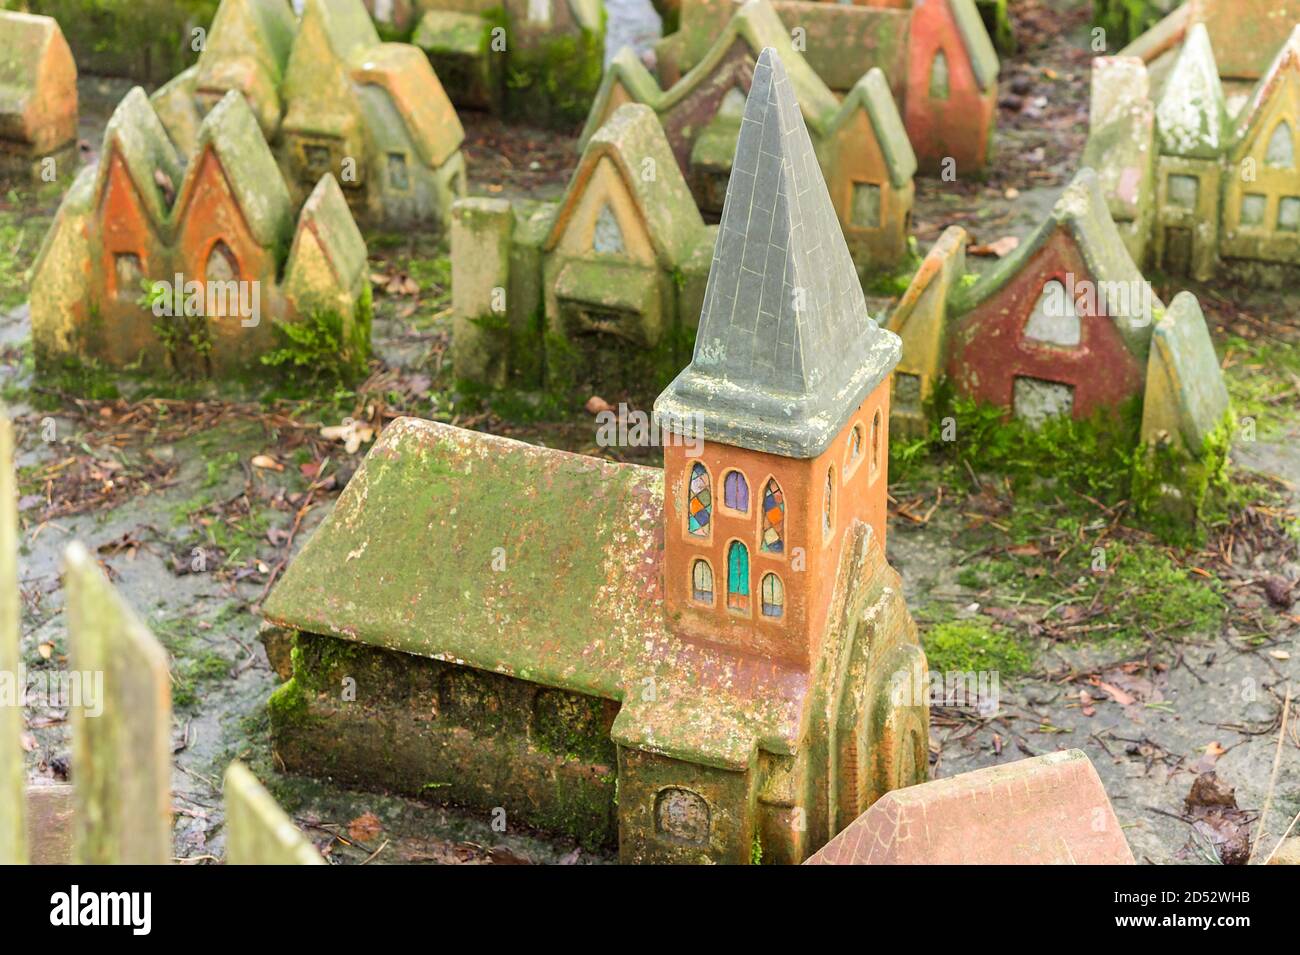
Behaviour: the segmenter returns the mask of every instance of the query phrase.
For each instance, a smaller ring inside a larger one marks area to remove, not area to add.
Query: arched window
[[[747,547],[741,541],[733,541],[730,545],[728,551],[728,607],[735,610],[747,611],[749,607],[749,560]]]
[[[874,414],[871,427],[869,471],[870,480],[874,480],[880,471],[881,456],[882,430],[882,414],[878,408]]]
[[[947,100],[950,92],[949,67],[946,55],[942,49],[937,51],[932,62],[929,83],[929,98],[940,100]]]
[[[1079,346],[1081,339],[1081,323],[1073,302],[1065,287],[1060,281],[1052,280],[1046,283],[1034,308],[1025,323],[1024,338],[1049,344],[1070,347]]]
[[[712,507],[710,480],[707,469],[700,462],[695,462],[692,467],[689,489],[688,506],[688,531],[692,536],[705,537],[709,536]]]
[[[853,472],[862,455],[863,437],[861,424],[854,424],[850,434],[846,453],[845,472],[846,479]]]
[[[834,527],[833,509],[834,505],[833,495],[834,489],[834,474],[833,467],[827,469],[824,497],[823,528],[825,536],[829,537]]]
[[[208,257],[205,270],[205,281],[212,282],[222,282],[237,281],[239,277],[238,262],[233,252],[225,242],[219,240],[214,245]]]
[[[760,550],[771,553],[783,553],[785,511],[783,493],[774,477],[767,482],[763,497],[763,526]]]
[[[713,572],[708,562],[702,559],[696,559],[692,568],[692,592],[694,600],[701,603],[712,605],[714,593],[714,583]]]
[[[1279,168],[1294,168],[1295,164],[1293,134],[1289,124],[1284,120],[1277,124],[1268,142],[1265,158],[1266,165]]]
[[[768,573],[762,579],[762,613],[764,617],[777,618],[783,617],[784,607],[784,589],[781,580],[774,573]]]
[[[738,511],[748,513],[749,491],[747,481],[741,472],[733,470],[726,473],[724,480],[724,502],[727,508]]]
[[[610,206],[607,202],[602,207],[597,217],[593,230],[593,252],[600,254],[623,254],[626,250],[623,234],[618,221]]]

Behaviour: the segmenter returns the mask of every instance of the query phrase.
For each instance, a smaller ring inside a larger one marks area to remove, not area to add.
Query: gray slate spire
[[[698,421],[707,440],[793,457],[814,457],[826,448],[858,405],[890,372],[900,356],[899,338],[876,325],[868,315],[861,288],[785,68],[770,47],[759,56],[741,126],[691,364],[669,386],[655,403],[655,414],[666,428],[682,432]]]

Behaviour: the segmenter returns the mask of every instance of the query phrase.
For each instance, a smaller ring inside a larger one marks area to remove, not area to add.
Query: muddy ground
[[[1000,670],[1001,708],[935,707],[931,732],[933,777],[1077,746],[1095,761],[1139,862],[1229,862],[1266,853],[1300,808],[1300,708],[1292,705],[1285,735],[1280,733],[1288,685],[1298,690],[1296,516],[1300,511],[1300,332],[1294,315],[1300,293],[1221,286],[1197,289],[1212,321],[1239,414],[1252,423],[1233,448],[1235,500],[1198,543],[1168,547],[1128,522],[1122,505],[1094,505],[1066,487],[1044,497],[983,469],[974,450],[957,465],[894,460],[889,558],[900,571],[933,662]],[[0,198],[0,392],[19,426],[24,659],[31,670],[58,668],[67,651],[58,560],[68,540],[83,540],[173,656],[175,854],[186,863],[212,862],[222,857],[221,773],[235,756],[248,762],[333,862],[603,862],[611,859],[528,831],[493,832],[488,816],[282,775],[270,750],[264,703],[277,681],[256,638],[258,605],[292,554],[318,525],[369,445],[352,452],[319,430],[352,419],[367,437],[398,414],[416,414],[589,453],[620,453],[596,448],[592,420],[580,410],[538,421],[526,401],[488,408],[456,403],[444,364],[449,325],[446,252],[415,236],[369,236],[377,302],[373,374],[356,389],[323,385],[248,397],[171,384],[166,391],[107,378],[86,398],[33,376],[23,277],[58,196]],[[917,180],[916,233],[923,252],[948,224],[964,225],[979,245],[1028,234],[1074,171],[1086,131],[1089,43],[1086,4],[1012,3],[1024,43],[1017,56],[1004,60],[996,160],[984,179]],[[551,198],[562,190],[576,157],[574,138],[465,114],[474,192]],[[30,707],[25,740],[33,783],[64,780],[71,770],[65,710]],[[83,134],[89,158],[124,84],[87,77],[83,82]],[[1209,811],[1183,803],[1196,776],[1210,770],[1235,791],[1237,810]],[[643,44],[658,26],[642,3],[609,3],[613,28]],[[1079,552],[1112,553],[1112,567],[1076,569]],[[1166,302],[1181,283],[1153,278]],[[1257,816],[1273,792],[1261,839]]]

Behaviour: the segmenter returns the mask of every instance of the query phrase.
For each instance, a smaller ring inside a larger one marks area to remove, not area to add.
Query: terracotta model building
[[[872,69],[856,79],[842,102],[817,75],[793,42],[768,0],[751,0],[733,14],[693,70],[664,91],[630,48],[622,50],[610,65],[592,108],[581,142],[585,144],[622,103],[646,103],[658,114],[678,162],[702,211],[708,214],[720,213],[738,137],[744,102],[760,51],[768,46],[776,50],[788,68],[794,95],[812,136],[837,217],[861,274],[893,270],[908,259],[914,173],[918,164],[882,70]]]
[[[454,328],[452,356],[457,379],[496,387],[508,382],[561,390],[581,371],[586,384],[617,394],[664,386],[690,356],[717,230],[703,223],[654,112],[644,105],[626,104],[589,141],[568,188],[558,204],[514,203],[503,199],[469,198],[455,203],[451,245]]]
[[[914,434],[927,428],[929,401],[941,379],[950,380],[957,394],[1002,408],[1036,426],[1054,414],[1086,419],[1101,413],[1123,416],[1126,409],[1141,410],[1140,440],[1153,449],[1192,460],[1182,480],[1195,483],[1205,471],[1218,472],[1226,455],[1230,413],[1227,391],[1205,320],[1195,296],[1181,292],[1167,308],[1155,295],[1130,256],[1109,213],[1097,176],[1086,168],[1068,186],[1045,222],[989,275],[968,282],[964,262],[965,234],[958,226],[949,229],[938,239],[887,324],[903,339],[903,356],[894,377],[893,414],[895,428]],[[1187,503],[1198,509],[1203,486]]]
[[[1083,160],[1099,169],[1113,214],[1135,259],[1165,271],[1206,280],[1223,268],[1252,278],[1300,264],[1300,131],[1300,3],[1202,2],[1188,3],[1117,57],[1094,60],[1090,139]]]
[[[173,141],[186,154],[194,153],[201,117],[231,89],[244,93],[278,159],[296,205],[301,203],[324,174],[334,175],[358,221],[371,227],[392,228],[418,223],[447,226],[452,200],[465,192],[466,172],[460,148],[465,132],[426,56],[409,44],[382,43],[361,0],[305,0],[300,23],[286,0],[222,0],[198,62],[155,93],[152,101]]]
[[[847,94],[870,68],[881,69],[903,114],[906,130],[924,173],[943,172],[946,158],[955,161],[958,176],[984,167],[988,159],[996,112],[998,58],[974,0],[860,0],[856,3],[796,0],[772,0],[787,38],[795,35],[812,71],[836,94]],[[723,34],[735,8],[735,0],[681,0],[680,27],[656,47],[661,80],[670,86],[705,62],[717,38]]]
[[[594,843],[614,843],[625,862],[798,862],[811,854],[885,792],[926,777],[927,707],[895,704],[891,678],[926,679],[925,660],[896,575],[884,559],[889,378],[899,340],[871,322],[790,82],[778,58],[766,50],[757,63],[705,298],[694,359],[655,404],[657,420],[668,435],[664,470],[602,461],[411,418],[392,423],[264,605],[272,648],[292,639],[292,677],[270,700],[275,751],[287,768],[473,806]]]
[[[232,90],[207,114],[199,128],[196,152],[187,160],[177,152],[143,91],[137,87],[124,98],[108,123],[98,165],[83,170],[65,196],[33,268],[30,299],[33,341],[38,367],[93,360],[109,367],[197,377],[256,374],[259,358],[277,346],[276,326],[295,321],[329,322],[350,360],[363,361],[368,351],[370,296],[365,246],[337,183],[325,173],[296,217],[291,197],[245,98]]]
[[[78,111],[77,72],[72,54],[56,21],[50,17],[0,10],[0,180],[18,182],[34,180],[52,182],[65,174],[70,175],[76,160]]]

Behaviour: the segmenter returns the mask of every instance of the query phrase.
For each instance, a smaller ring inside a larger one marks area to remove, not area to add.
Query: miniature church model
[[[871,68],[880,68],[905,120],[907,135],[926,174],[942,173],[951,165],[959,177],[986,167],[995,123],[999,61],[974,0],[858,0],[848,3],[831,0],[771,0],[782,33],[796,41],[811,72],[839,96],[847,95]],[[656,45],[660,78],[671,85],[716,55],[712,45],[725,33],[736,0],[680,0],[680,28]]]
[[[622,50],[608,68],[591,110],[581,142],[586,143],[622,103],[645,103],[658,114],[678,163],[702,212],[720,213],[733,161],[745,99],[760,51],[770,46],[787,65],[794,95],[813,139],[838,222],[861,274],[892,271],[908,260],[912,204],[917,160],[883,72],[873,68],[855,80],[842,102],[818,76],[798,49],[768,0],[750,0],[732,15],[696,67],[664,91],[630,48]]]
[[[587,844],[617,844],[624,862],[797,862],[807,857],[887,791],[925,779],[929,715],[924,702],[894,697],[893,680],[925,680],[925,660],[896,575],[884,559],[890,373],[898,357],[899,340],[871,322],[789,78],[769,49],[757,60],[710,272],[694,358],[655,405],[667,446],[663,471],[560,452],[418,419],[400,419],[385,430],[327,518],[264,604],[273,661],[291,640],[287,682],[270,699],[274,749],[287,768],[505,813],[505,820],[572,834]]]
[[[202,116],[231,89],[244,93],[280,163],[295,203],[300,204],[324,174],[334,175],[358,221],[370,226],[392,228],[421,222],[446,227],[453,199],[465,192],[466,174],[460,147],[465,132],[425,54],[409,44],[382,43],[362,0],[304,0],[300,23],[285,0],[222,0],[198,63],[153,94],[154,105],[174,142],[185,154],[193,153]]]
[[[1134,259],[1170,273],[1206,280],[1223,270],[1251,278],[1300,264],[1300,42],[1300,3],[1254,3],[1241,0],[1201,0],[1188,4],[1116,57],[1094,60],[1090,136],[1083,160],[1098,167],[1110,207]]]
[[[329,322],[345,350],[342,360],[363,362],[368,352],[370,295],[365,245],[336,181],[326,173],[295,217],[291,197],[245,97],[232,90],[206,115],[198,131],[196,149],[188,162],[177,152],[144,92],[137,86],[122,100],[108,123],[98,164],[83,170],[65,196],[33,267],[30,302],[34,350],[39,367],[88,362],[193,378],[256,374],[259,358],[278,346],[277,327],[291,321]]]
[[[75,162],[78,115],[77,72],[72,55],[57,22],[50,17],[0,10],[0,180],[18,183],[35,180],[53,183],[65,175],[70,176]]]
[[[926,432],[935,409],[931,401],[944,378],[958,395],[999,408],[1037,428],[1054,415],[1085,419],[1108,415],[1120,421],[1131,406],[1140,412],[1140,434],[1135,436],[1153,456],[1149,469],[1161,472],[1160,486],[1146,489],[1185,511],[1198,512],[1205,487],[1197,476],[1218,475],[1226,455],[1230,416],[1228,394],[1201,307],[1192,293],[1180,293],[1167,308],[1154,294],[1128,252],[1108,210],[1097,175],[1086,168],[1075,177],[1042,225],[991,273],[970,283],[964,267],[965,232],[952,226],[937,241],[887,323],[903,340],[902,358],[894,375],[893,416],[896,429],[913,435]]]

